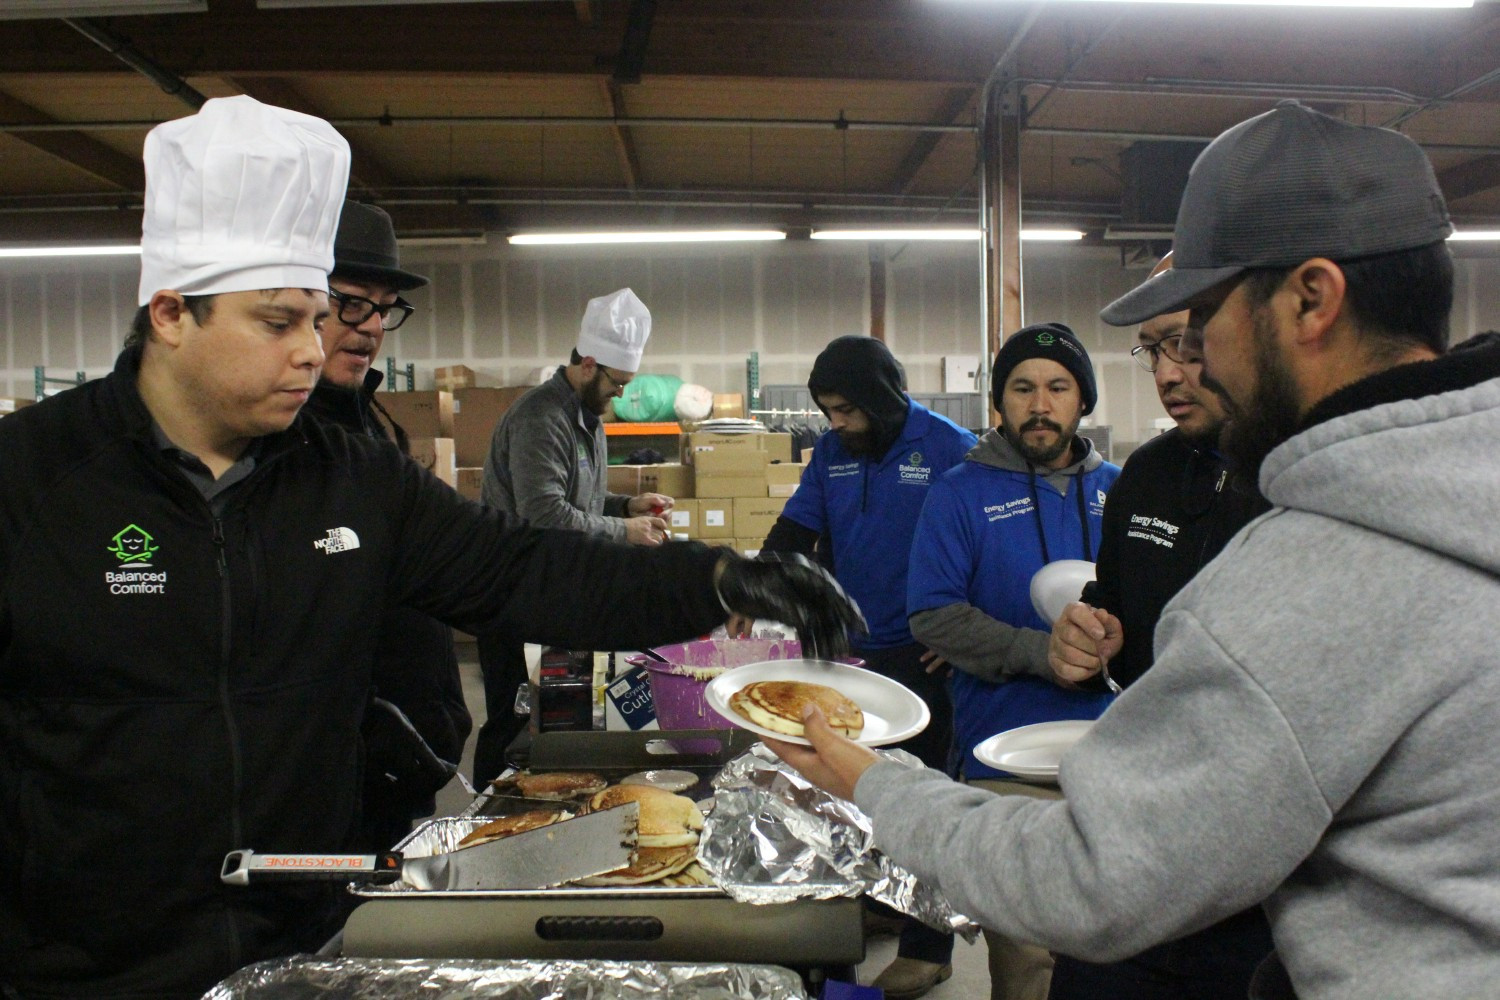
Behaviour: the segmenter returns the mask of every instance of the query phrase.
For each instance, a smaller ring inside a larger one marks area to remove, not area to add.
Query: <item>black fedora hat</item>
[[[395,230],[389,214],[379,207],[349,200],[344,202],[335,239],[333,276],[389,282],[399,292],[427,285],[429,278],[400,269]]]

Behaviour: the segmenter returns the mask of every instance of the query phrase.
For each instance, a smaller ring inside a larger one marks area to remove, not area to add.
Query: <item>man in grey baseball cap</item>
[[[1186,306],[1195,332],[1183,350],[1202,360],[1229,412],[1228,446],[1274,506],[1247,526],[1165,608],[1155,632],[1155,663],[1060,761],[1061,802],[983,795],[934,772],[906,769],[836,735],[815,714],[805,721],[811,749],[767,741],[816,783],[859,804],[884,851],[986,926],[1088,961],[1110,961],[1181,936],[1263,900],[1278,949],[1256,972],[1252,997],[1313,999],[1493,995],[1500,978],[1500,741],[1500,675],[1492,636],[1500,592],[1500,464],[1486,445],[1500,438],[1500,335],[1481,335],[1447,350],[1453,270],[1444,242],[1451,228],[1431,167],[1411,139],[1285,104],[1223,133],[1200,157],[1189,178],[1176,231],[1176,266],[1110,306],[1103,317],[1121,325]]]

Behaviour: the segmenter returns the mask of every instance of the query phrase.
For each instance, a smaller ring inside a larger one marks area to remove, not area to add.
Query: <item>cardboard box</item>
[[[768,495],[766,482],[764,475],[699,475],[695,487],[700,499],[706,496],[718,498],[734,498],[741,497],[762,498]]]
[[[713,395],[712,410],[712,415],[717,418],[737,418],[742,419],[746,417],[744,395],[740,393],[717,393]]]
[[[764,483],[768,461],[765,453],[755,449],[702,450],[696,454],[694,468],[698,478],[714,476],[756,476]]]
[[[457,485],[457,469],[454,454],[454,446],[452,438],[413,438],[409,441],[412,458],[435,475],[439,479],[456,489]]]
[[[794,494],[806,469],[806,464],[783,462],[770,464],[766,468],[768,496],[785,498]]]
[[[453,392],[452,421],[452,435],[455,443],[455,454],[459,467],[482,466],[488,456],[493,432],[501,418],[513,403],[531,387],[527,386],[481,387],[460,389]]]
[[[440,390],[453,391],[462,388],[469,388],[477,385],[476,373],[469,367],[462,365],[435,368],[434,379],[436,388]]]
[[[0,398],[0,416],[10,414],[26,406],[31,405],[34,401],[28,398]]]
[[[734,499],[733,535],[737,538],[754,540],[757,546],[770,532],[780,515],[786,503],[786,498],[741,498]]]
[[[380,392],[377,401],[405,431],[409,438],[454,438],[454,394],[444,391]],[[480,463],[466,462],[459,463],[464,465],[482,464],[482,457]]]
[[[735,538],[733,548],[740,554],[750,558],[753,558],[759,554],[764,538]]]
[[[699,501],[692,499],[678,499],[673,508],[664,515],[669,524],[669,530],[675,539],[694,539],[698,537]]]
[[[733,525],[734,515],[732,498],[712,498],[706,499],[700,497],[697,501],[699,514],[698,527],[698,539],[703,540],[720,540],[727,544],[731,544],[734,537]]]
[[[765,453],[769,461],[793,462],[792,443],[792,435],[788,433],[766,433],[754,435],[759,449]]]
[[[631,496],[644,492],[641,485],[641,476],[643,467],[638,465],[610,465],[606,470],[607,489],[609,493]]]
[[[656,492],[678,499],[696,497],[694,482],[694,467],[675,463],[641,466],[641,492]]]
[[[483,472],[483,467],[458,467],[456,471],[456,487],[458,492],[466,498],[481,503]]]
[[[684,464],[693,465],[697,454],[706,451],[745,450],[760,450],[755,440],[760,434],[728,434],[716,432],[693,431],[681,436],[682,460]]]

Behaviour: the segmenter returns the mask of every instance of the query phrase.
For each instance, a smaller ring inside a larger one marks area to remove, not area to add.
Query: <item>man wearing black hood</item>
[[[856,640],[856,652],[870,668],[898,681],[924,698],[933,718],[923,733],[898,745],[931,766],[946,769],[952,734],[952,710],[942,675],[925,670],[923,646],[915,642],[907,625],[906,598],[910,544],[929,486],[964,457],[977,440],[974,434],[915,402],[904,393],[904,371],[884,343],[866,336],[846,336],[834,339],[816,359],[807,385],[814,399],[830,420],[832,431],[820,436],[799,486],[763,544],[763,550],[810,554],[821,536],[829,543],[833,574],[864,611],[871,631]],[[903,926],[897,960],[875,981],[894,1000],[919,996],[951,974],[952,937],[908,919]]]

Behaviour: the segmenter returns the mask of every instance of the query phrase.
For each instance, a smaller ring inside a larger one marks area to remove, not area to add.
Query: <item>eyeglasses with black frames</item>
[[[1177,364],[1183,364],[1199,358],[1188,356],[1183,347],[1184,333],[1175,333],[1167,336],[1152,344],[1142,344],[1131,349],[1130,354],[1145,371],[1154,373],[1160,365],[1160,360],[1164,356],[1170,361]]]
[[[328,293],[331,302],[336,303],[338,320],[352,328],[364,322],[373,314],[379,313],[382,329],[387,332],[393,331],[400,327],[416,309],[399,297],[393,303],[381,304],[366,297],[345,293],[330,289]]]
[[[609,382],[616,390],[622,391],[626,389],[629,384],[629,380],[622,382],[613,377],[605,367],[599,364],[598,370]]]

